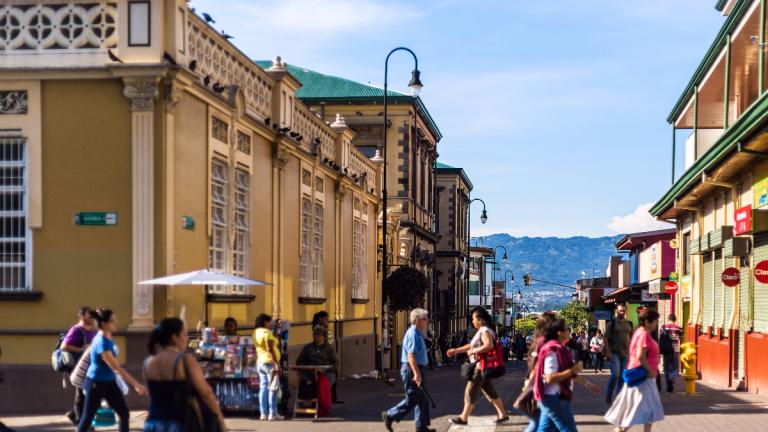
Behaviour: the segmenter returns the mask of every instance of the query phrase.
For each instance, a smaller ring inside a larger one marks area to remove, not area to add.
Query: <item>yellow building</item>
[[[212,326],[221,326],[225,317],[233,315],[246,330],[262,311],[292,321],[290,348],[295,351],[311,339],[310,319],[320,309],[330,312],[344,374],[369,371],[374,365],[381,295],[377,278],[377,216],[380,210],[381,167],[351,144],[356,136],[343,117],[329,112],[330,125],[295,96],[301,84],[279,59],[262,69],[191,11],[184,0],[140,2],[71,1],[58,5],[48,1],[14,0],[0,7],[12,31],[0,43],[0,148],[3,183],[0,218],[3,231],[0,278],[0,343],[5,383],[0,384],[0,412],[23,412],[24,403],[64,410],[71,392],[63,389],[48,363],[57,334],[72,324],[79,306],[108,306],[116,311],[121,331],[117,339],[122,361],[135,370],[144,356],[147,331],[163,316],[182,315],[192,330],[207,319]],[[207,267],[269,282],[267,287],[154,287],[138,285],[140,280]]]
[[[421,98],[388,91],[387,139],[388,201],[387,241],[389,269],[404,265],[413,267],[424,273],[429,283],[429,289],[422,302],[433,318],[437,315],[438,295],[436,250],[440,237],[437,230],[436,185],[434,166],[438,157],[437,144],[443,136]],[[383,112],[383,89],[322,73],[290,64],[287,70],[304,85],[295,94],[325,121],[332,121],[339,112],[356,134],[352,144],[365,155],[374,158],[383,148],[384,125]],[[385,307],[382,317],[386,331],[382,332],[383,366],[396,368],[399,357],[400,341],[409,324],[405,313],[396,314],[392,319]],[[381,274],[379,270],[377,286],[381,286]],[[258,62],[266,68],[270,62]]]

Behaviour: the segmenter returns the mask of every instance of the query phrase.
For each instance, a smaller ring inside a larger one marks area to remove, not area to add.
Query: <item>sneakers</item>
[[[259,419],[261,421],[267,421],[268,419],[268,417],[267,416],[262,414]]]
[[[280,421],[285,419],[285,417],[281,415],[269,415],[268,420],[269,421]]]
[[[389,415],[388,417],[387,411],[382,411],[381,414],[382,421],[383,421],[386,428],[389,432],[393,432],[392,426],[393,420]]]

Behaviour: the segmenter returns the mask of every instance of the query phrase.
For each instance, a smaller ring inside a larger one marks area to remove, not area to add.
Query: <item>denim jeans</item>
[[[83,384],[83,389],[85,396],[84,409],[77,430],[79,432],[87,432],[104,398],[109,405],[115,412],[119,420],[119,432],[129,432],[129,411],[125,401],[116,381],[94,381],[87,378]]]
[[[260,415],[263,416],[278,416],[277,405],[277,391],[270,391],[270,380],[272,377],[272,373],[275,367],[274,363],[266,363],[264,364],[259,364],[257,369],[260,380],[259,393]]]
[[[562,398],[558,395],[544,395],[539,404],[541,412],[537,432],[544,432],[556,431],[561,432],[576,432],[577,430],[575,419],[572,410],[570,401]]]
[[[620,391],[623,384],[622,373],[627,367],[627,357],[623,357],[616,353],[612,352],[610,360],[610,367],[611,375],[609,379],[608,386],[606,389],[606,398],[613,398],[614,394],[613,392],[615,388],[617,393]]]
[[[181,423],[174,421],[152,420],[146,420],[144,427],[143,432],[183,432],[183,426]]]
[[[679,364],[679,354],[680,353],[676,352],[671,355],[663,355],[663,363],[664,373],[667,383],[667,387],[673,387],[676,378],[678,374]]]
[[[395,421],[400,422],[410,411],[414,411],[416,431],[426,431],[430,424],[429,406],[429,402],[422,389],[413,382],[413,373],[406,362],[401,367],[401,376],[403,380],[405,391],[405,398],[397,405],[387,411],[387,415]],[[424,385],[424,374],[423,370],[420,366],[422,379],[422,385]]]
[[[602,353],[596,352],[591,352],[590,355],[591,355],[592,363],[593,366],[596,372],[598,370],[602,371],[603,367],[603,358]]]

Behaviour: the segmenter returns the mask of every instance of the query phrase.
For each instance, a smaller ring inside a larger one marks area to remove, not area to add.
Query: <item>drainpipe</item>
[[[760,13],[760,25],[759,46],[760,48],[758,52],[758,81],[759,95],[762,96],[764,91],[764,79],[763,75],[765,55],[764,49],[765,45],[766,5],[766,0],[761,0]]]
[[[699,91],[698,85],[694,87],[694,120],[693,124],[694,136],[694,161],[698,159],[698,95]]]
[[[671,184],[674,185],[675,181],[675,168],[676,148],[676,129],[673,121],[672,123],[672,161]]]
[[[730,34],[726,36],[726,51],[725,58],[726,62],[725,69],[724,96],[724,131],[729,127],[729,110],[730,88],[730,80],[731,58],[731,36]],[[760,51],[762,53],[762,47]]]

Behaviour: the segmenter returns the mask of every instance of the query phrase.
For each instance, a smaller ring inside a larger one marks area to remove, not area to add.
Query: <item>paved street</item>
[[[700,432],[730,430],[737,431],[761,431],[768,422],[768,398],[746,393],[726,391],[699,384],[700,393],[694,396],[685,396],[681,391],[671,395],[663,394],[663,401],[667,417],[653,431],[693,431]],[[283,422],[268,423],[246,418],[232,418],[228,422],[231,431],[271,431],[276,432],[302,430],[302,432],[383,431],[379,416],[380,411],[396,403],[401,396],[401,387],[397,385],[391,387],[380,382],[346,379],[340,385],[340,393],[347,403],[334,406],[334,417],[317,421],[302,418]],[[456,368],[447,368],[432,372],[428,386],[439,407],[433,413],[435,427],[441,432],[505,432],[522,431],[526,425],[525,417],[513,414],[508,424],[497,427],[493,424],[494,413],[485,401],[481,401],[468,427],[449,427],[448,418],[461,410],[463,384]],[[602,416],[607,407],[601,396],[594,396],[578,387],[574,406],[580,431],[610,431],[611,427],[603,421]],[[7,425],[19,431],[49,431],[72,430],[62,416],[3,418]],[[499,382],[499,390],[509,408],[520,386],[522,373],[519,365],[511,364],[509,371]],[[141,430],[145,412],[135,412],[132,417],[132,430]],[[413,431],[413,421],[407,421],[394,426],[396,432]],[[587,377],[604,386],[607,381],[607,374],[597,375],[586,373]]]

